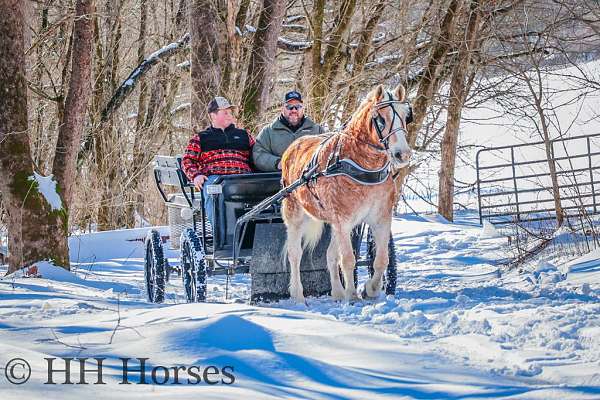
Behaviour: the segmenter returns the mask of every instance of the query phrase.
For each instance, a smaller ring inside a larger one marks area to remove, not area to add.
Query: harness
[[[380,184],[386,181],[390,173],[390,163],[389,161],[381,168],[374,170],[369,170],[364,168],[351,159],[345,158],[340,158],[341,147],[340,134],[330,134],[323,140],[315,150],[311,159],[303,171],[303,176],[308,179],[308,184],[315,182],[321,176],[327,177],[343,175],[347,176],[357,183],[364,185],[375,185]],[[318,171],[318,159],[322,149],[326,143],[335,138],[336,142],[335,151],[330,154],[325,169]]]
[[[385,182],[388,178],[391,172],[391,165],[389,161],[381,168],[374,170],[369,170],[364,168],[351,159],[346,158],[340,159],[340,152],[341,148],[340,137],[344,132],[337,132],[339,133],[327,135],[315,150],[311,159],[303,171],[302,177],[309,183],[316,181],[320,176],[335,176],[344,175],[356,182],[363,185],[376,185]],[[406,124],[412,121],[412,111],[409,105],[409,112],[406,123],[398,113],[392,104],[403,103],[397,100],[394,100],[390,93],[386,92],[388,99],[375,104],[376,113],[372,116],[371,121],[379,137],[379,145],[377,145],[354,138],[378,151],[385,152],[389,150],[389,140],[391,136],[397,132],[402,130],[406,132]],[[322,149],[327,142],[335,137],[337,141],[335,151],[330,154],[325,169],[318,172],[318,159]],[[387,107],[392,107],[392,117],[391,128],[397,119],[402,122],[400,127],[390,130],[386,136],[383,133],[386,127],[385,120],[378,111]],[[309,190],[318,200],[318,197],[309,186]]]

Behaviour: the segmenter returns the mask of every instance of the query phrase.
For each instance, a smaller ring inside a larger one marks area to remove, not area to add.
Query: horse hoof
[[[292,300],[297,304],[307,304],[305,298],[303,297],[291,297]]]
[[[289,289],[290,297],[293,300],[297,303],[300,304],[305,302],[305,299],[303,294],[303,290],[302,286],[291,285]]]
[[[366,286],[362,285],[364,286],[361,286],[360,290],[361,298],[365,299],[366,298],[368,297],[367,294]]]
[[[338,291],[332,290],[331,295],[332,299],[337,300],[343,300],[344,298],[344,292],[342,291]]]
[[[379,297],[379,293],[374,293],[370,295],[368,292],[366,284],[361,287],[360,294],[361,292],[361,298],[367,300],[373,300],[378,298]]]
[[[350,302],[352,302],[360,299],[356,291],[355,291],[351,293],[345,293],[344,297],[345,301]]]

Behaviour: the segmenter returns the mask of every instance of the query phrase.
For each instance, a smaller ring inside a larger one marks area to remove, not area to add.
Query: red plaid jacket
[[[182,162],[182,169],[191,182],[197,175],[224,175],[246,173],[253,172],[250,163],[251,151],[256,141],[246,130],[236,128],[233,124],[224,130],[210,126],[203,131],[197,133],[189,140]]]

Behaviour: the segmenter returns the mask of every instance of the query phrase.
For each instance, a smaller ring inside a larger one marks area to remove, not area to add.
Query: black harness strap
[[[305,176],[307,171],[312,170],[316,172],[307,181],[307,186],[312,195],[320,202],[317,194],[314,190],[314,184],[320,176],[334,176],[343,175],[347,176],[359,184],[368,185],[373,185],[383,183],[390,176],[390,164],[388,161],[382,168],[375,170],[369,170],[362,167],[352,160],[340,158],[342,142],[340,133],[327,137],[320,143],[306,167],[303,173]],[[325,168],[317,173],[315,168],[319,165],[318,158],[325,144],[335,136],[336,142],[335,149],[329,156]]]

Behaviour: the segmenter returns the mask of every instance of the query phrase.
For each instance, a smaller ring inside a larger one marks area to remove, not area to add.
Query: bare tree
[[[386,0],[380,0],[374,4],[368,15],[365,25],[360,33],[360,37],[357,48],[354,54],[352,62],[352,70],[350,78],[350,85],[348,89],[343,120],[348,119],[356,107],[358,98],[358,78],[363,73],[372,45],[373,35],[378,23],[382,16],[386,4]]]
[[[92,0],[77,0],[76,4],[75,19],[73,31],[71,68],[69,88],[65,102],[63,118],[60,124],[53,166],[53,173],[61,188],[66,209],[70,208],[73,196],[73,189],[76,178],[76,164],[82,136],[86,109],[91,93],[91,64],[93,36],[92,21]]]
[[[441,82],[440,76],[448,50],[451,48],[455,28],[459,13],[459,9],[461,2],[457,0],[451,0],[445,11],[444,17],[440,27],[439,33],[436,38],[431,47],[430,53],[419,82],[417,93],[413,106],[414,112],[414,123],[410,125],[409,130],[408,141],[410,146],[414,147],[417,141],[418,132],[421,128],[427,114],[427,111],[433,100],[434,94],[438,89]]]
[[[332,89],[344,55],[342,51],[343,39],[347,34],[353,16],[355,12],[357,0],[340,0],[332,28],[329,32],[323,30],[324,26],[325,8],[326,2],[322,0],[315,0],[313,7],[313,16],[311,21],[313,44],[310,50],[311,58],[311,69],[310,98],[312,113],[317,121],[322,121],[326,115],[325,102],[328,92]]]
[[[27,91],[25,65],[24,38],[24,3],[19,0],[0,0],[0,12],[4,17],[4,22],[0,26],[0,91],[4,95],[0,96],[0,189],[8,217],[9,243],[10,252],[8,273],[35,261],[50,259],[57,265],[69,268],[69,259],[67,239],[67,219],[65,210],[61,207],[57,209],[47,201],[35,179],[28,135]]]
[[[277,42],[285,12],[286,0],[264,0],[257,31],[254,37],[253,47],[250,56],[243,93],[243,100],[242,117],[251,131],[256,127],[257,121],[267,108],[269,100],[269,93],[274,79],[272,74],[274,61],[277,48]]]
[[[441,167],[439,173],[438,212],[448,220],[453,222],[454,200],[454,175],[459,131],[463,105],[470,88],[470,83],[466,81],[470,71],[470,65],[473,52],[477,51],[477,37],[480,27],[480,17],[481,13],[479,0],[471,0],[470,7],[463,9],[468,21],[464,30],[458,30],[457,37],[460,42],[450,84],[450,95],[447,113],[447,120],[441,148]]]
[[[202,126],[206,121],[206,107],[210,99],[219,93],[222,75],[221,71],[220,48],[217,19],[218,11],[214,2],[210,0],[190,0],[189,21],[191,40],[191,71],[192,93],[191,119],[193,126]]]

